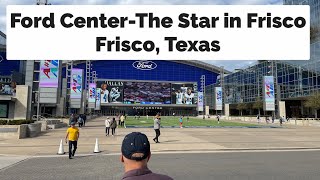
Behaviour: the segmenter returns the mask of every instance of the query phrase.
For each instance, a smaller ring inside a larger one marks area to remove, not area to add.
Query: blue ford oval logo
[[[136,61],[132,64],[134,68],[141,70],[151,70],[156,68],[157,66],[157,64],[151,61]]]

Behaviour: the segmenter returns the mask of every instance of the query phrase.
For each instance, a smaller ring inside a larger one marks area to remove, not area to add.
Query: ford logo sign
[[[132,64],[134,68],[141,70],[151,70],[156,68],[157,66],[157,64],[151,61],[136,61]]]

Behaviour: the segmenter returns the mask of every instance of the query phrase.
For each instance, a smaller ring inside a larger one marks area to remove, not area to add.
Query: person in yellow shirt
[[[79,138],[79,130],[76,126],[75,128],[75,122],[71,122],[71,128],[70,126],[67,130],[66,138],[65,139],[66,143],[69,142],[69,159],[72,159],[72,156],[74,156],[77,148],[77,142]],[[73,147],[73,152],[72,149],[72,145]]]
[[[121,115],[120,119],[120,123],[122,127],[124,126],[124,122],[125,118],[124,115]]]

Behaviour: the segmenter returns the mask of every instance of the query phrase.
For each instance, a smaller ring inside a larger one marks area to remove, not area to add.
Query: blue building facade
[[[6,53],[4,52],[0,52],[0,76],[11,76],[13,71],[18,72],[20,71],[20,62],[22,61],[10,60],[11,61],[7,60],[6,59]]]
[[[134,66],[136,61],[132,60],[102,60],[98,61],[92,61],[92,70],[96,71],[98,79],[108,79],[131,80],[159,81],[168,81],[191,82],[198,82],[198,88],[200,88],[200,79],[202,75],[206,75],[206,85],[215,84],[219,74],[216,69],[215,72],[204,69],[200,67],[195,66],[177,62],[178,61],[166,61],[162,60],[152,61],[156,67],[150,70],[143,70],[139,69]],[[86,63],[81,63],[73,66],[76,68],[85,69]],[[65,77],[65,69],[63,69],[63,74]]]

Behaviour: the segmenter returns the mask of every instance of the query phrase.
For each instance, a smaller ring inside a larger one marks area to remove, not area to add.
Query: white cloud
[[[213,60],[209,60],[207,61],[203,61],[210,64],[212,64],[219,67],[223,66],[225,70],[226,69],[230,71],[233,71],[235,69],[241,69],[246,68],[250,66],[251,66],[257,62],[257,61],[250,60],[246,61],[240,60],[242,61],[238,60],[231,60],[225,61]]]

